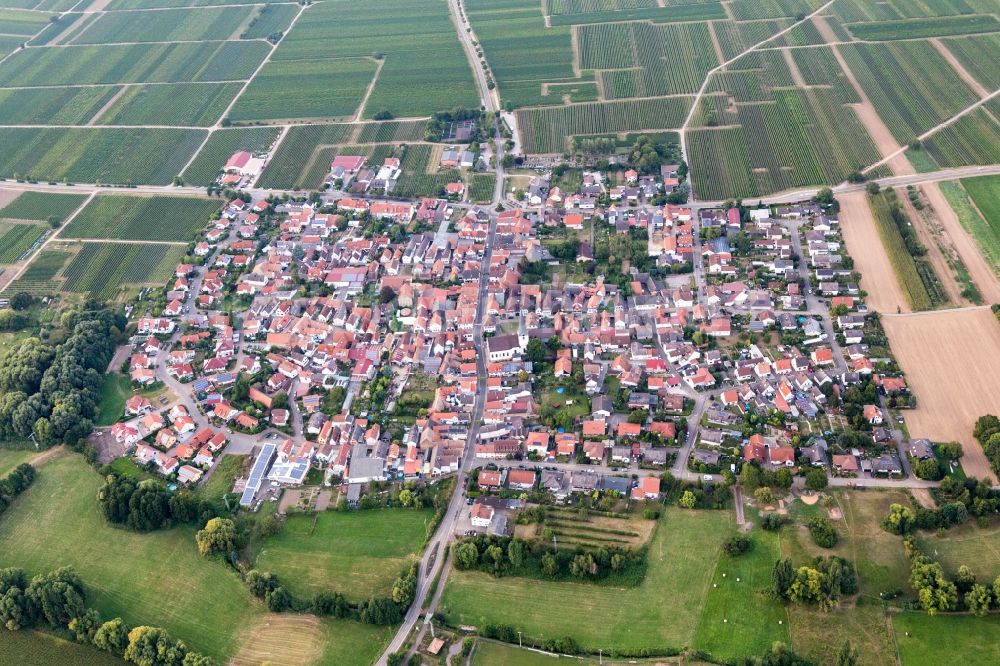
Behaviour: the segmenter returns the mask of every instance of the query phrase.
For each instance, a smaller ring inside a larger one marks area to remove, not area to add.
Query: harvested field
[[[918,396],[918,407],[903,414],[912,437],[927,437],[934,441],[960,441],[965,452],[962,464],[967,476],[997,481],[979,444],[971,435],[976,418],[986,413],[995,412],[1000,401],[1000,386],[995,379],[1000,373],[1000,325],[987,307],[900,316],[884,315],[882,321],[895,356],[904,372],[911,389]]]
[[[856,269],[862,274],[861,287],[868,292],[867,300],[869,307],[884,313],[893,313],[899,310],[907,312],[909,308],[877,231],[874,219],[863,191],[842,195],[839,199],[841,206],[840,216],[843,234],[848,251],[855,261]]]
[[[324,630],[320,619],[316,616],[285,613],[268,613],[259,618],[256,624],[249,633],[248,639],[231,662],[231,666],[254,666],[264,663],[269,663],[278,666],[293,666],[313,664],[317,663],[322,655],[324,639]]]

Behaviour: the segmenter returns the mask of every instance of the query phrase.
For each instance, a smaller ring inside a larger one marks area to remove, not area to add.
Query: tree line
[[[29,464],[23,463],[18,466],[0,481],[0,514],[6,511],[16,497],[19,495],[33,483],[36,475],[36,470]]]
[[[191,491],[182,489],[171,493],[164,482],[158,479],[139,480],[110,474],[98,492],[98,499],[103,515],[109,522],[127,527],[138,532],[147,532],[180,524],[203,525],[218,515],[217,507],[212,502],[204,500]]]
[[[164,629],[150,626],[139,626],[131,629],[119,618],[103,621],[98,611],[86,606],[87,588],[72,567],[63,567],[47,574],[39,575],[29,579],[24,569],[13,568],[0,569],[0,621],[10,631],[41,626],[61,631],[68,631],[78,642],[91,645],[140,666],[215,666],[214,660],[189,649],[183,641],[172,639]]]

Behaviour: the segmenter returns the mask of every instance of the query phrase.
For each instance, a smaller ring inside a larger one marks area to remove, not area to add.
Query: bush
[[[838,541],[839,537],[830,520],[826,518],[818,517],[810,520],[808,524],[811,537],[816,545],[825,548],[832,548]]]
[[[723,544],[723,551],[731,557],[737,557],[750,551],[753,546],[753,541],[748,535],[739,534],[728,538]]]
[[[780,530],[782,526],[789,522],[787,517],[773,512],[768,512],[763,515],[762,520],[762,528],[769,531],[775,531]]]

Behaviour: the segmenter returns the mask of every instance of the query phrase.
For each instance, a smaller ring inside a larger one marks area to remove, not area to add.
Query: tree
[[[958,592],[955,584],[946,579],[940,564],[921,554],[916,554],[911,561],[911,584],[918,594],[918,599],[922,608],[931,616],[940,611],[954,610],[958,601]]]
[[[286,588],[279,585],[267,593],[265,600],[269,610],[272,612],[282,612],[289,609],[292,604],[292,597]]]
[[[941,476],[940,466],[935,458],[928,458],[919,461],[913,466],[914,472],[918,478],[928,480],[939,480]]]
[[[81,614],[71,619],[68,625],[68,629],[74,634],[75,639],[79,642],[87,644],[92,643],[94,637],[101,624],[100,614],[94,609],[88,608]]]
[[[837,666],[856,666],[860,657],[858,650],[850,641],[846,641],[839,652],[837,659]]]
[[[67,626],[72,619],[85,613],[85,588],[82,581],[72,568],[64,567],[48,574],[35,576],[24,592],[32,614],[41,617],[53,628],[61,628]]]
[[[879,194],[880,190],[880,187],[878,183],[874,181],[870,181],[872,182],[867,183],[865,189],[868,194],[873,196]]]
[[[333,592],[320,592],[315,595],[312,606],[312,610],[315,614],[325,616],[331,616],[339,618],[347,617],[350,613],[350,606],[346,599],[342,594]]]
[[[379,299],[380,303],[385,304],[392,302],[396,298],[396,294],[394,290],[387,285],[382,287],[379,293]]]
[[[413,491],[409,489],[405,488],[399,492],[399,501],[403,507],[409,507],[413,506],[415,499]]]
[[[829,187],[822,187],[817,193],[814,198],[816,202],[825,205],[831,204],[834,200],[832,189]]]
[[[206,558],[216,554],[231,552],[236,546],[236,529],[235,524],[232,520],[223,518],[213,518],[206,523],[205,528],[197,532],[195,538],[199,553]]]
[[[785,558],[776,561],[772,571],[772,592],[777,598],[788,599],[788,591],[792,584],[795,578],[795,571],[790,560]]]
[[[964,602],[969,611],[975,615],[981,617],[986,615],[989,609],[992,600],[992,596],[988,587],[981,584],[975,584],[965,593]]]
[[[525,557],[525,551],[524,542],[518,539],[512,539],[508,545],[507,552],[507,556],[510,561],[513,568],[517,569],[523,565]]]
[[[282,391],[278,391],[272,396],[271,405],[271,409],[288,409],[288,396],[286,392]]]
[[[808,524],[810,534],[814,542],[818,545],[825,548],[832,548],[837,542],[839,537],[830,520],[823,517],[813,517]]]
[[[914,528],[914,515],[912,510],[897,503],[893,503],[890,507],[890,513],[882,522],[882,528],[891,533],[899,535],[904,535],[909,533]]]
[[[753,543],[750,537],[742,534],[738,534],[730,537],[723,543],[723,551],[728,555],[732,557],[736,557],[745,553],[752,549]]]
[[[115,618],[102,624],[95,633],[92,641],[95,646],[103,650],[118,654],[123,654],[129,643],[129,630],[121,618]]]
[[[684,508],[691,509],[695,508],[697,504],[697,499],[694,493],[689,490],[685,490],[678,502],[679,505]]]
[[[141,666],[173,666],[182,662],[186,651],[184,644],[171,638],[163,628],[144,626],[140,626],[131,630],[128,635],[128,643],[123,656],[125,660]]]
[[[11,300],[11,307],[15,310],[21,311],[27,309],[33,304],[34,300],[33,296],[26,292],[21,291],[16,293]]]
[[[596,575],[598,568],[593,556],[589,553],[581,553],[574,557],[570,565],[570,573],[574,576],[581,578],[591,577]]]
[[[267,593],[274,589],[278,585],[277,577],[271,572],[262,573],[256,570],[250,570],[247,574],[245,580],[247,586],[252,595],[257,598],[262,599],[266,597]]]
[[[541,564],[544,573],[550,577],[555,576],[558,571],[558,562],[551,553],[546,553],[542,558]],[[1000,579],[998,579],[998,583],[1000,583]]]
[[[758,487],[762,484],[762,475],[760,467],[752,463],[747,463],[743,465],[740,474],[740,485],[749,489],[754,489]]]
[[[774,499],[772,491],[767,487],[761,487],[754,491],[754,497],[759,507],[762,507],[773,503]]]
[[[543,341],[533,337],[528,343],[526,349],[526,358],[534,364],[544,363],[548,357],[548,350]]]
[[[963,449],[961,443],[957,442],[946,442],[938,445],[938,450],[943,458],[947,460],[959,460],[963,455]]]
[[[806,487],[812,490],[821,490],[827,487],[828,483],[827,475],[825,469],[814,467],[807,472],[805,483]]]
[[[213,659],[204,655],[202,655],[196,652],[188,652],[184,657],[181,666],[216,666],[217,662]]]
[[[964,564],[959,566],[955,579],[955,584],[959,592],[964,593],[969,592],[976,583],[976,576],[968,566]]]
[[[455,549],[455,558],[456,566],[460,569],[472,569],[477,565],[479,558],[479,554],[476,543],[468,541],[458,545]]]
[[[790,488],[793,482],[793,475],[789,469],[782,467],[775,472],[774,481],[774,485],[779,488],[786,489]]]

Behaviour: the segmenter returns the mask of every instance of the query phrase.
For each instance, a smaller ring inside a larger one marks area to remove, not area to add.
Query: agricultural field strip
[[[36,258],[38,258],[46,248],[55,238],[57,234],[50,234],[46,239],[36,250],[33,254],[24,261],[22,266],[16,272],[9,284],[12,284],[22,277],[32,264]],[[66,219],[64,225],[68,225],[86,208],[88,204],[96,198],[98,193],[95,189]]]

